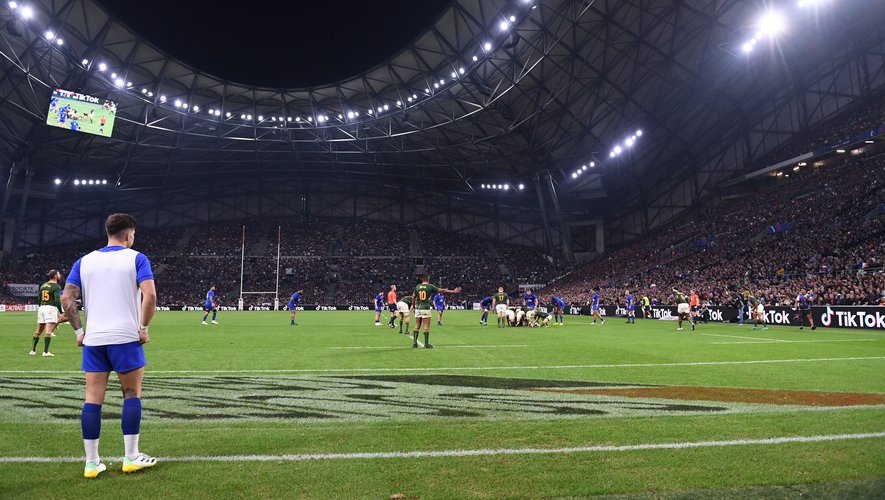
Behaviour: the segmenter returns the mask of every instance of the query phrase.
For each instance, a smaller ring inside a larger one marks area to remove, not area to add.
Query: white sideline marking
[[[756,337],[736,336],[732,335],[710,334],[700,334],[706,336],[712,336],[730,338],[735,338],[740,339],[761,341],[774,342],[790,342],[789,340],[773,339],[772,338]]]
[[[582,365],[487,366],[471,367],[440,367],[388,368],[383,367],[367,368],[288,369],[217,370],[150,370],[147,375],[166,374],[185,374],[192,373],[196,374],[261,373],[338,373],[361,372],[433,372],[456,371],[521,370],[568,369],[658,367],[701,366],[760,364],[854,361],[883,360],[885,356],[873,356],[869,357],[809,358],[761,360],[717,361],[654,363],[608,364]],[[0,375],[7,374],[74,374],[81,375],[82,371],[66,370],[0,370]]]
[[[883,339],[832,339],[830,340],[786,340],[782,342],[797,343],[819,343],[842,342],[875,341],[879,341]],[[743,341],[721,342],[711,342],[712,345],[741,344],[766,344],[777,343],[777,341],[773,339],[761,341]]]
[[[439,346],[445,349],[454,348],[524,348],[531,347],[528,345],[484,345],[478,344],[476,345],[449,345]],[[329,349],[388,349],[411,348],[411,346],[349,346],[345,347],[329,347]],[[423,347],[423,343],[419,341],[419,345]]]
[[[427,451],[300,454],[270,455],[240,455],[159,457],[160,462],[245,462],[338,460],[361,459],[462,457],[504,455],[523,455],[598,452],[619,452],[670,449],[681,449],[760,445],[773,445],[795,443],[809,443],[879,438],[885,437],[885,431],[868,433],[803,436],[793,436],[770,438],[668,443],[649,443],[633,445],[604,445],[557,448],[517,448]],[[83,462],[83,457],[14,457],[0,457],[0,463],[40,463]]]

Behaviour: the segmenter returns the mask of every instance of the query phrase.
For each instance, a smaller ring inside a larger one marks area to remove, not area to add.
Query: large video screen
[[[59,89],[55,89],[52,94],[46,123],[51,126],[108,137],[112,134],[117,106],[115,102],[76,92]]]

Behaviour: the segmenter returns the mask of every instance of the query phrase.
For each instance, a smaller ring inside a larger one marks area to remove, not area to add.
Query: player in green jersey
[[[48,281],[41,286],[38,292],[38,296],[39,304],[37,322],[37,329],[34,334],[33,339],[32,349],[28,354],[32,356],[36,355],[36,348],[42,332],[44,339],[44,350],[42,354],[43,357],[51,357],[55,356],[49,350],[51,339],[54,336],[53,331],[59,322],[59,316],[63,316],[61,311],[62,307],[60,298],[62,290],[58,282],[62,277],[60,271],[52,269],[48,274]]]
[[[505,328],[507,325],[507,313],[510,302],[509,295],[505,293],[503,287],[499,287],[497,292],[492,297],[492,304],[496,311],[498,328]]]
[[[754,321],[753,330],[757,330],[758,325],[763,325],[763,330],[768,330],[768,326],[765,322],[765,316],[764,307],[761,301],[754,295],[750,292],[748,299],[750,305],[751,317]]]
[[[413,348],[418,348],[418,336],[423,323],[424,339],[424,348],[434,348],[429,342],[429,333],[433,298],[438,292],[445,295],[452,294],[456,294],[461,292],[461,287],[457,287],[453,289],[440,288],[430,283],[428,274],[420,274],[418,277],[422,282],[416,286],[412,296],[412,308],[415,312],[416,323],[413,333]]]
[[[682,331],[683,329],[682,325],[683,321],[690,321],[689,314],[690,316],[690,306],[686,295],[678,290],[674,288],[672,290],[676,296],[678,320],[678,326],[677,331]]]
[[[399,300],[396,305],[399,318],[399,333],[409,335],[410,311],[412,303],[412,295],[406,295]],[[405,322],[405,329],[402,327]]]

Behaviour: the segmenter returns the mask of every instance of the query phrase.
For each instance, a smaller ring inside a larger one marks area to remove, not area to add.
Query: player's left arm
[[[147,279],[138,284],[142,295],[141,314],[141,324],[139,328],[139,340],[142,344],[150,342],[148,331],[148,327],[153,316],[156,310],[157,296],[154,279]]]
[[[438,289],[438,292],[442,294],[456,294],[461,293],[462,288],[460,286],[453,289],[448,289],[442,288]]]

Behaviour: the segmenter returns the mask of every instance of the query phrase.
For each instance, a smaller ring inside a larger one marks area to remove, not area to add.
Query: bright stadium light
[[[95,181],[91,179],[89,181],[88,179],[88,184],[90,185],[94,185],[94,183]]]
[[[89,60],[84,58],[81,62],[82,65],[85,66],[89,64]]]
[[[458,71],[460,74],[464,74],[465,72],[465,68],[461,67],[460,67]]]
[[[23,6],[20,11],[20,14],[23,19],[27,20],[32,18],[34,14],[33,9],[29,6]]]
[[[453,71],[451,74],[451,76],[453,79],[457,78],[457,73]]]
[[[107,184],[107,180],[102,180],[102,185],[106,185]]]
[[[111,78],[114,79],[118,78],[117,77],[117,74],[114,72],[111,73]]]
[[[131,88],[133,84],[131,83],[133,82],[126,82],[126,84],[127,88]]]
[[[361,116],[359,115],[361,114],[357,111],[353,113],[355,114],[354,115],[357,117]]]
[[[200,109],[198,105],[194,105],[193,107],[193,111],[195,112],[199,112]],[[209,112],[209,114],[212,114],[213,112],[214,111],[210,109]]]
[[[246,117],[247,120],[250,121],[254,118],[253,117],[251,114],[247,114]]]
[[[617,155],[621,153],[622,151],[622,147],[621,149],[620,145],[616,145],[614,149],[615,154]]]
[[[293,120],[293,119],[290,115],[288,118],[287,116],[287,121],[290,122],[294,121]],[[229,116],[229,113],[228,114]]]
[[[185,109],[189,108],[188,107],[188,104],[186,103],[182,103],[182,107]]]
[[[153,97],[154,95],[152,91],[148,91],[148,95],[149,97]]]
[[[613,158],[616,156],[615,152],[613,151],[611,152],[610,153],[610,157]]]
[[[411,101],[413,100],[411,96],[407,98],[408,103],[409,102],[413,102]]]
[[[472,59],[474,62],[478,61],[478,57],[474,55],[472,58]]]
[[[577,173],[572,173],[572,178],[575,179],[579,176],[578,175]]]
[[[776,36],[784,32],[786,27],[785,21],[782,15],[776,11],[769,11],[763,14],[758,23],[757,27],[760,33],[767,36],[772,37]]]
[[[164,95],[160,95],[160,99],[161,103],[165,103],[167,101],[167,97]]]
[[[511,23],[516,22],[516,17],[513,15],[512,14],[509,18],[509,19]]]
[[[481,188],[484,189],[486,188],[486,185],[485,184],[481,184]]]
[[[371,108],[367,110],[367,114],[372,115],[373,115],[373,111]]]
[[[439,88],[439,84],[437,83],[435,83],[433,84],[435,89],[438,89]]]
[[[351,111],[350,110],[347,114],[348,119],[353,119],[354,117],[354,113]]]
[[[586,166],[588,165],[583,165],[582,168],[583,171],[586,171],[588,167]]]
[[[641,130],[637,130],[635,134],[637,137],[641,137],[643,133],[644,132],[640,129]]]
[[[271,121],[276,122],[276,117],[271,117]]]
[[[227,117],[225,118],[230,118],[231,116],[231,112],[226,112],[225,116]],[[291,117],[290,120],[291,122]]]
[[[492,44],[489,42],[485,42],[483,46],[484,51],[488,52],[491,51],[492,47]]]
[[[301,120],[301,118],[299,117],[295,117],[295,121],[298,122],[302,121]]]
[[[440,85],[444,85],[445,84],[445,80],[443,79],[442,78],[439,82]]]
[[[627,147],[631,147],[634,145],[635,141],[636,140],[632,138],[628,138],[627,140],[626,138],[625,144]]]
[[[377,108],[377,112],[379,113],[383,112],[384,108],[380,106]]]
[[[263,115],[259,115],[258,118],[259,123],[261,120],[262,122],[264,118]]]
[[[60,46],[64,44],[64,40],[61,38],[57,38],[56,40],[56,44]]]
[[[385,104],[383,107],[384,112],[389,110],[389,105]]]
[[[141,93],[146,95],[147,93],[148,92],[146,88],[142,88]]]
[[[503,184],[503,189],[505,190],[509,190],[509,184],[505,184],[504,186]]]
[[[401,107],[402,105],[402,101],[398,100],[396,103],[396,105]]]
[[[118,78],[114,82],[117,87],[122,87],[124,86],[124,82],[122,79]]]
[[[102,72],[106,70],[107,69],[107,65],[104,63],[100,63],[99,66],[99,71]]]
[[[749,54],[753,50],[753,46],[750,42],[746,42],[741,46],[741,50],[745,53]]]
[[[8,4],[10,9],[13,10],[17,9],[18,5],[15,1],[10,1]]]
[[[62,181],[61,180],[60,178],[56,178],[54,181],[55,185],[60,185]]]
[[[50,41],[54,39],[56,35],[55,34],[54,32],[50,30],[45,32],[45,38]]]
[[[520,191],[521,190],[524,190],[524,184],[520,183],[518,187]]]
[[[80,181],[76,179],[73,182],[75,186],[79,186],[80,185]]]
[[[501,31],[507,31],[509,28],[509,24],[506,20],[502,20],[499,25]]]
[[[246,115],[245,114],[241,114],[240,117],[241,120],[245,120],[246,119]]]
[[[307,119],[307,121],[312,123],[313,119],[313,117],[312,116],[308,116]]]

